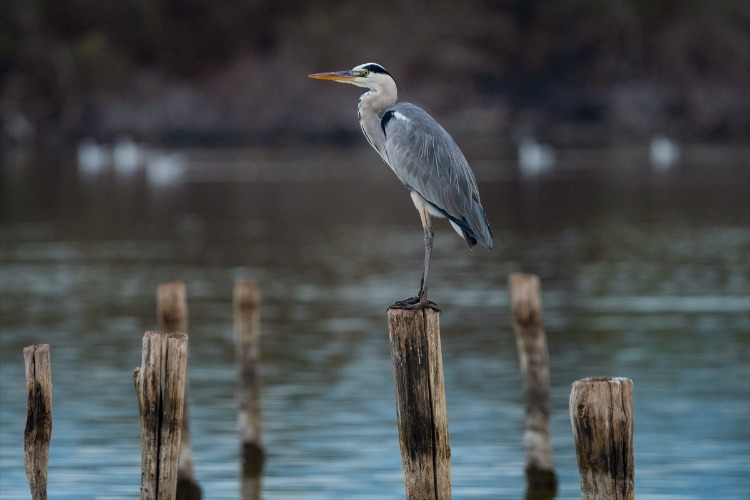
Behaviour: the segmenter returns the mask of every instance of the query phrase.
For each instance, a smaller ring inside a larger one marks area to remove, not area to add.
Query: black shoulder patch
[[[381,128],[383,131],[385,135],[386,132],[386,126],[389,121],[394,118],[394,111],[390,110],[386,111],[381,119]]]

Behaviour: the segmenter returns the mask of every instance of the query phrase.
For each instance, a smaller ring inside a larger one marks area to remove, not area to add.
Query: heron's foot
[[[427,300],[426,295],[419,296],[419,295],[396,301],[390,305],[388,309],[403,309],[415,311],[424,308],[430,308],[440,313],[440,310],[434,302]]]

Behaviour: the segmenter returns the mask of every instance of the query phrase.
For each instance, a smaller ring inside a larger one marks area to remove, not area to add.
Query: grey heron
[[[392,170],[410,193],[423,225],[425,250],[423,274],[419,291],[416,296],[395,302],[391,307],[415,309],[427,306],[436,308],[435,304],[427,300],[428,280],[433,237],[432,217],[446,218],[471,249],[478,243],[489,249],[493,248],[492,233],[481,203],[475,178],[466,159],[452,137],[425,111],[411,103],[397,103],[397,87],[394,79],[380,64],[366,63],[349,70],[311,74],[310,78],[348,83],[370,89],[359,98],[358,112],[361,128],[367,140]]]

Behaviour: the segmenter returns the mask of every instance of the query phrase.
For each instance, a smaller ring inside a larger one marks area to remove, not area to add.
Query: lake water
[[[268,455],[261,481],[262,499],[400,499],[404,493],[385,309],[392,301],[415,293],[420,281],[423,247],[418,215],[392,173],[367,148],[327,151],[291,148],[283,151],[179,151],[161,155],[131,173],[108,167],[79,172],[74,153],[4,159],[0,172],[0,498],[29,498],[23,463],[23,432],[26,408],[22,347],[37,343],[50,343],[54,392],[48,492],[51,498],[137,498],[140,478],[139,420],[131,373],[140,363],[142,333],[156,328],[155,289],[163,281],[182,280],[187,283],[190,320],[190,411],[196,476],[207,499],[240,498],[231,293],[235,279],[250,277],[260,282],[262,298],[263,443]],[[560,151],[557,170],[535,180],[518,177],[512,156],[470,156],[494,233],[495,249],[470,251],[445,221],[437,221],[430,294],[442,309],[441,331],[451,449],[453,498],[524,498],[523,395],[509,308],[507,276],[515,271],[540,275],[551,364],[553,449],[560,486],[558,498],[581,498],[567,405],[571,382],[589,376],[623,376],[633,379],[636,497],[642,499],[745,499],[750,497],[750,173],[747,150],[693,146],[668,172],[651,170],[645,149]]]

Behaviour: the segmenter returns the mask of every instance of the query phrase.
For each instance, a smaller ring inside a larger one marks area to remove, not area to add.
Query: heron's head
[[[395,82],[390,74],[380,65],[376,63],[365,63],[350,70],[312,74],[308,75],[310,78],[348,83],[378,91],[387,86],[395,85]]]

